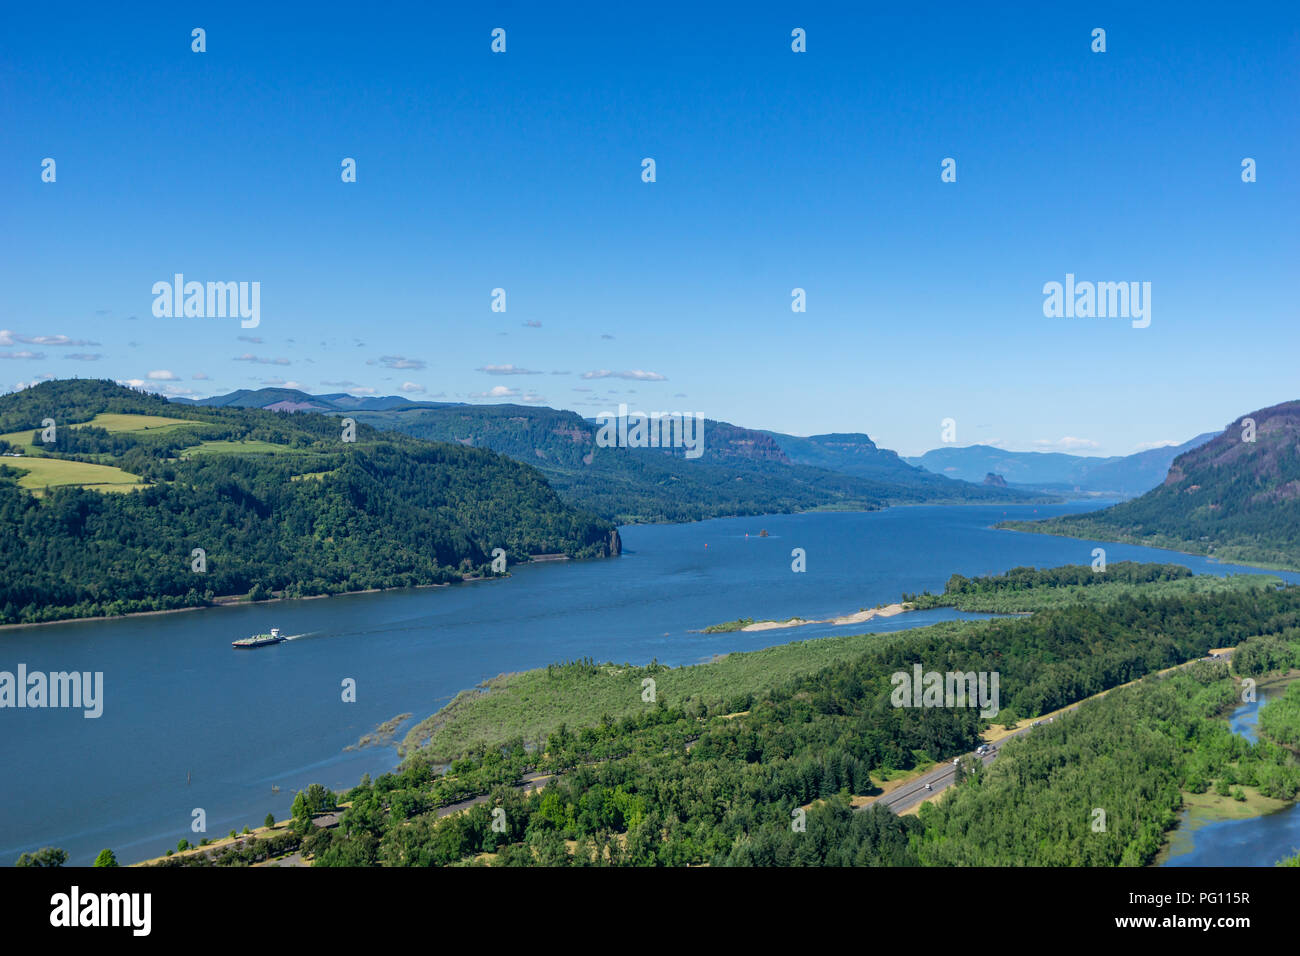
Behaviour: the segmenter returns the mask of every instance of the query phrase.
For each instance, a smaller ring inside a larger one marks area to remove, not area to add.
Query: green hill
[[[619,550],[613,525],[565,505],[536,470],[486,450],[424,441],[357,425],[356,442],[343,442],[339,419],[322,415],[179,405],[105,381],[51,381],[0,398],[0,429],[7,437],[0,465],[0,624],[202,605],[217,596],[279,591],[290,597],[453,581],[469,573],[488,573],[494,547],[504,548],[511,564],[545,552],[595,557]],[[96,468],[125,476],[131,487],[110,489],[96,479]],[[38,432],[44,419],[55,420],[57,441],[46,445]],[[206,572],[192,571],[192,549],[206,552]],[[55,478],[39,488],[30,487],[32,472]]]
[[[1228,425],[1216,438],[1175,458],[1163,483],[1139,498],[1096,512],[1034,522],[1006,522],[1002,528],[1129,542],[1213,555],[1222,560],[1300,570],[1300,402],[1292,401],[1256,411]],[[1255,441],[1243,440],[1245,418],[1255,421]]]
[[[1030,500],[1026,493],[978,486],[929,474],[900,461],[893,452],[877,450],[865,435],[859,435],[855,453],[825,448],[819,458],[805,449],[819,439],[799,439],[706,419],[704,456],[690,461],[682,450],[597,447],[598,426],[570,411],[515,405],[449,405],[436,408],[347,412],[359,421],[418,437],[488,448],[537,467],[567,502],[619,523],[697,520],[723,516],[795,512],[816,509],[874,509],[900,503]],[[857,466],[851,471],[842,467],[852,458]]]

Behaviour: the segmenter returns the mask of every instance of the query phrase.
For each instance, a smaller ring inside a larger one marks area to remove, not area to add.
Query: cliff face
[[[1004,477],[994,472],[988,472],[983,480],[983,484],[987,486],[1006,487],[1007,483]]]
[[[622,546],[621,541],[621,537],[617,528],[611,530],[609,538],[608,555],[612,557],[620,556]]]
[[[1100,511],[1043,522],[1036,530],[1087,537],[1111,537],[1202,553],[1214,553],[1219,559],[1300,568],[1300,402],[1293,401],[1252,412],[1230,423],[1220,435],[1175,459],[1163,484],[1137,498]]]

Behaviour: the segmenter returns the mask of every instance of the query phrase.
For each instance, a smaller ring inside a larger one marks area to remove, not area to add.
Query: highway
[[[889,806],[896,814],[902,812],[943,791],[955,782],[956,773],[953,761],[949,759],[937,767],[909,781],[897,789],[857,809],[861,810],[878,805]],[[980,758],[985,766],[991,764],[1005,743],[1077,709],[1080,704],[1076,703],[1059,712],[1012,733],[989,745],[990,749]],[[1227,662],[1231,657],[1231,649],[1219,652],[1217,660]],[[1207,658],[1199,658],[1161,672],[1184,668]],[[1108,692],[1104,691],[1087,699],[1094,699]],[[927,783],[933,789],[927,790]],[[976,755],[972,753],[963,757]]]

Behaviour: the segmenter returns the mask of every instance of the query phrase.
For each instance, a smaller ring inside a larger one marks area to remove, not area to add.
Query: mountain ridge
[[[1214,556],[1221,560],[1300,570],[1300,401],[1293,400],[1251,412],[1235,420],[1208,442],[1182,453],[1172,462],[1164,482],[1139,497],[1099,511],[1036,522],[1007,522],[999,526],[1020,530],[1143,544]]]

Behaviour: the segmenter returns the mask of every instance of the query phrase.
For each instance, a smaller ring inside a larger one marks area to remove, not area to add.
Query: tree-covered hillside
[[[494,547],[504,549],[511,564],[543,552],[590,556],[608,554],[616,540],[612,525],[564,505],[537,471],[487,450],[427,442],[357,426],[355,442],[344,442],[340,420],[319,415],[181,406],[107,382],[53,381],[0,398],[0,424],[22,456],[0,458],[0,623],[27,622],[204,604],[215,596],[280,591],[292,596],[453,581],[468,573],[488,573]],[[85,469],[111,467],[138,479],[139,486],[123,491],[98,490],[94,484],[60,482],[85,477]],[[39,427],[46,418],[56,422],[56,442],[42,442]],[[30,473],[52,476],[48,487],[31,488]],[[195,548],[204,551],[205,571],[195,571]]]
[[[706,419],[704,455],[691,461],[681,449],[597,447],[597,427],[571,411],[513,405],[458,405],[429,409],[348,413],[375,426],[419,437],[488,448],[539,468],[562,496],[573,505],[620,523],[697,520],[723,516],[803,511],[817,508],[872,509],[892,504],[949,501],[1026,501],[1028,496],[1019,492],[988,488],[934,476],[900,462],[890,451],[877,454],[893,461],[855,473],[801,464],[785,451],[785,437]]]
[[[1037,522],[1006,522],[1004,528],[1129,542],[1210,554],[1224,560],[1300,569],[1300,400],[1256,411],[1231,424],[1219,436],[1175,459],[1163,484],[1136,499],[1100,511]],[[1245,419],[1254,422],[1253,433]]]

